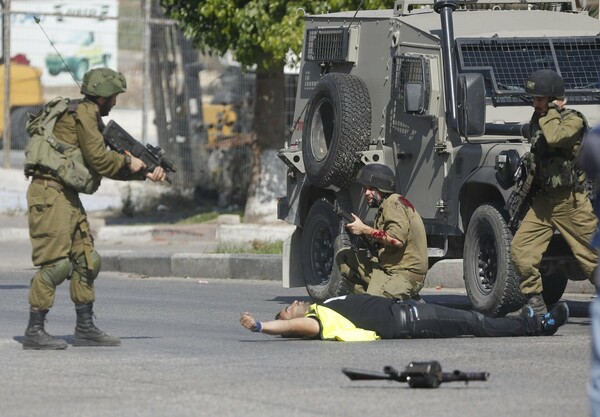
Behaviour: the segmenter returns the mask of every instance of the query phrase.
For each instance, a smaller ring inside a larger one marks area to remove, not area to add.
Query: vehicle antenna
[[[55,51],[58,56],[67,70],[78,87],[81,88],[80,84],[79,84],[71,70],[64,60],[62,56],[55,46],[53,42],[50,39],[40,22],[40,18],[36,16],[34,16],[34,20],[39,26],[42,31],[48,40],[50,44]]]
[[[348,28],[350,28],[358,12],[361,8],[363,4],[364,0],[361,0],[361,1],[358,6],[348,26]]]

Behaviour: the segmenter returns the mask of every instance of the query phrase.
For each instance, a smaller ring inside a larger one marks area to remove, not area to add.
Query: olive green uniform
[[[427,242],[423,221],[412,205],[403,197],[397,194],[391,194],[382,203],[374,219],[374,228],[383,231],[390,237],[403,243],[403,247],[388,245],[378,245],[377,254],[371,254],[364,250],[355,251],[349,248],[343,249],[336,254],[336,262],[340,270],[341,275],[350,282],[355,284],[355,292],[360,293],[364,292],[373,295],[403,299],[415,298],[423,287],[425,277],[428,267]]]
[[[86,214],[77,192],[65,186],[54,176],[42,170],[35,172],[27,193],[29,230],[32,249],[32,260],[34,265],[39,268],[32,280],[29,295],[29,302],[31,306],[40,310],[47,310],[53,305],[55,288],[66,279],[70,279],[70,297],[75,304],[91,304],[95,298],[93,281],[99,273],[101,262],[100,257],[94,249],[94,244]],[[89,169],[101,175],[115,179],[132,179],[129,167],[129,157],[107,149],[100,128],[99,107],[93,102],[85,99],[78,105],[75,113],[67,112],[57,121],[53,133],[59,141],[78,146]],[[137,175],[135,179],[144,179]]]
[[[534,114],[531,122],[532,140],[532,152],[534,156],[535,170],[533,186],[537,190],[531,206],[513,239],[511,247],[511,254],[514,265],[521,278],[521,290],[526,296],[541,294],[543,289],[539,265],[555,230],[559,231],[565,239],[586,276],[592,282],[593,272],[597,264],[597,254],[589,245],[592,236],[596,230],[598,222],[587,194],[583,187],[584,174],[575,169],[574,161],[580,146],[584,131],[584,121],[578,113],[570,110],[564,110],[560,113],[552,107],[544,117]]]

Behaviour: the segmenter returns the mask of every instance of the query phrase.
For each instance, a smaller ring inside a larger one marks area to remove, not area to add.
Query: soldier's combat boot
[[[73,346],[120,346],[121,342],[119,338],[108,335],[96,327],[93,322],[93,303],[81,304],[75,306],[77,315],[77,319],[73,342]]]
[[[35,310],[31,309],[30,312],[29,322],[24,336],[25,336],[23,343],[23,349],[50,350],[58,350],[67,348],[67,343],[63,340],[55,338],[47,333],[44,328],[45,317],[49,310]]]
[[[541,317],[543,331],[545,335],[553,335],[557,331],[559,327],[563,325],[567,322],[569,315],[569,310],[568,305],[564,302],[558,302],[552,310],[545,314]]]
[[[527,294],[527,300],[525,305],[530,307],[533,309],[534,313],[538,315],[542,315],[548,313],[547,308],[543,298],[541,294]]]

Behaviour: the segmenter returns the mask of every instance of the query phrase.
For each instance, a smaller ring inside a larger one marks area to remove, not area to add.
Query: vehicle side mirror
[[[482,136],[485,132],[485,116],[486,112],[485,93],[485,86],[483,76],[478,73],[465,73],[458,76],[457,90],[458,112],[458,130],[460,134],[467,137],[472,136]]]
[[[404,106],[405,112],[410,113],[423,113],[424,109],[424,87],[423,83],[419,82],[406,82],[404,85]]]

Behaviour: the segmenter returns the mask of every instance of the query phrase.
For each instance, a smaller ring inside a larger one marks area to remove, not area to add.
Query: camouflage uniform
[[[350,248],[342,249],[336,256],[336,262],[343,277],[350,282],[354,283],[355,292],[387,297],[403,299],[417,298],[419,291],[423,288],[425,277],[428,267],[428,259],[426,233],[422,219],[408,200],[398,194],[391,194],[382,203],[374,219],[374,229],[383,230],[389,237],[399,240],[404,244],[402,248],[389,245],[379,245],[376,255],[362,249],[356,251]]]
[[[93,283],[100,269],[100,257],[94,249],[94,244],[86,214],[76,191],[62,185],[58,179],[47,172],[40,171],[35,174],[27,192],[29,230],[32,249],[32,260],[34,265],[40,268],[33,277],[29,294],[29,304],[41,310],[47,310],[53,306],[55,289],[65,279],[70,277],[70,295],[73,302],[77,304],[92,303],[95,298]],[[126,157],[116,152],[107,150],[99,126],[98,105],[85,98],[78,106],[75,114],[65,113],[57,122],[54,129],[54,134],[60,141],[79,146],[89,167],[101,175],[116,179],[129,179],[131,175]],[[45,273],[58,267],[68,273]]]
[[[51,169],[55,151],[46,148],[41,155],[42,159],[32,165],[26,164],[26,174],[33,177],[27,193],[29,230],[32,247],[32,261],[38,269],[32,279],[29,294],[30,314],[23,344],[23,349],[63,349],[67,347],[66,341],[50,336],[44,329],[45,316],[53,305],[56,287],[66,279],[70,279],[70,296],[75,305],[77,320],[73,341],[73,346],[119,346],[120,339],[107,335],[93,324],[94,283],[101,266],[101,259],[95,249],[86,214],[73,183],[73,179],[85,174]],[[89,70],[84,77],[81,90],[86,98],[72,106],[60,116],[54,125],[51,135],[60,143],[65,143],[64,150],[73,145],[80,149],[83,162],[94,182],[91,192],[96,189],[102,176],[118,179],[145,179],[143,174],[132,175],[130,169],[131,157],[107,150],[101,130],[103,126],[100,114],[108,114],[116,102],[116,95],[126,91],[126,82],[123,75],[107,68]],[[46,137],[40,141],[32,139],[26,151],[26,162],[29,156],[40,152]],[[65,153],[66,159],[75,164],[74,155]]]
[[[547,248],[555,230],[559,230],[571,249],[588,279],[593,282],[593,272],[597,264],[597,254],[588,244],[597,227],[598,221],[594,214],[588,194],[583,188],[584,174],[576,169],[574,162],[584,133],[584,121],[581,115],[572,110],[558,111],[551,107],[545,116],[534,115],[531,121],[532,143],[532,151],[535,163],[534,186],[537,192],[529,209],[512,241],[511,250],[512,261],[521,277],[521,290],[525,296],[530,297],[542,293],[542,282],[539,268],[542,257]]]

